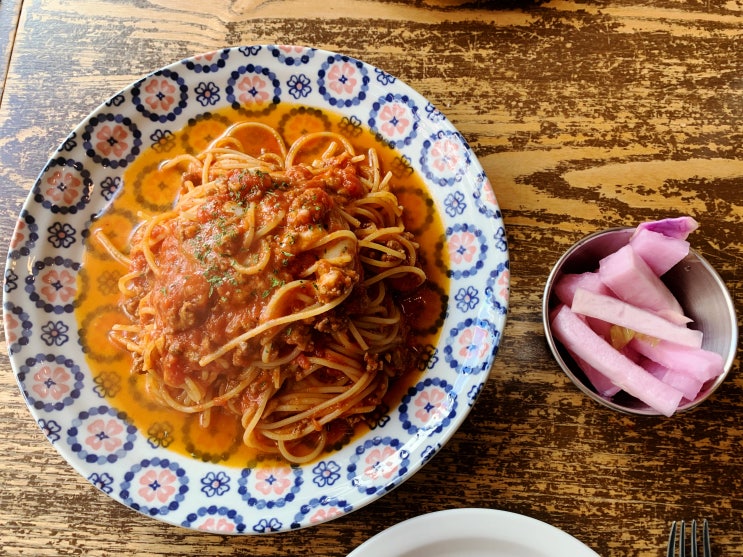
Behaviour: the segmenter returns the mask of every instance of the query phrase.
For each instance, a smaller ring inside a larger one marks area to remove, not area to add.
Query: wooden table
[[[709,518],[715,555],[743,555],[743,380],[737,360],[730,376],[707,404],[671,419],[633,417],[606,410],[582,395],[558,368],[544,340],[540,307],[545,278],[558,256],[582,235],[603,228],[685,212],[702,223],[691,242],[721,273],[741,313],[743,289],[743,6],[727,1],[688,2],[623,0],[481,1],[450,0],[238,1],[4,0],[0,5],[0,152],[1,238],[9,238],[18,212],[39,171],[69,131],[102,101],[147,72],[194,54],[226,46],[265,43],[306,44],[362,58],[409,83],[444,112],[468,140],[486,170],[505,216],[512,264],[511,309],[501,349],[479,401],[455,437],[419,473],[383,499],[342,518],[308,530],[270,536],[229,537],[201,534],[148,519],[102,495],[77,474],[51,447],[27,411],[6,355],[0,361],[0,555],[342,555],[390,525],[423,513],[456,507],[489,507],[528,515],[565,530],[604,556],[661,556],[672,519]]]

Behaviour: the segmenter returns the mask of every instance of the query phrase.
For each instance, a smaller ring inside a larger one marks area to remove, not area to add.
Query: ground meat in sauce
[[[323,304],[354,290],[343,309],[334,310],[308,322],[294,324],[278,338],[286,347],[296,347],[309,354],[323,349],[315,344],[315,334],[345,331],[349,325],[349,314],[362,313],[370,300],[361,286],[361,270],[355,257],[340,265],[321,258],[323,254],[306,252],[329,233],[347,226],[337,206],[364,193],[353,165],[334,168],[326,175],[319,176],[302,167],[292,167],[283,178],[259,172],[234,171],[226,179],[227,188],[200,207],[194,220],[180,220],[178,228],[161,243],[158,256],[163,270],[161,278],[150,278],[154,300],[169,342],[160,364],[169,383],[176,384],[187,374],[202,370],[199,359],[242,331],[252,328],[266,318],[264,306],[277,289],[314,266],[313,285],[308,292]],[[262,241],[270,242],[270,259],[267,272],[247,277],[239,275],[230,265],[231,257],[246,265],[262,256],[260,241],[244,246],[244,215],[250,203],[255,204],[256,229],[283,212],[285,221]],[[404,351],[396,350],[391,353],[364,355],[366,371],[375,372],[384,369],[387,373],[398,374],[408,362]],[[231,364],[239,370],[257,356],[261,346],[240,345],[231,355]],[[400,243],[388,242],[388,248],[405,251]],[[302,308],[284,307],[276,310],[288,314]],[[202,177],[194,174],[190,179],[197,185]],[[301,179],[302,187],[290,186]],[[142,268],[147,267],[140,253]],[[273,355],[278,355],[275,345]]]

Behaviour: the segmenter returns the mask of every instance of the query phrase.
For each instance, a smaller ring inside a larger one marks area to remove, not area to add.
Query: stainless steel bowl
[[[685,411],[697,406],[709,397],[725,380],[735,360],[738,341],[737,320],[733,301],[727,288],[720,276],[704,258],[692,249],[686,257],[661,278],[677,298],[687,316],[694,320],[692,326],[703,332],[703,348],[721,354],[724,362],[724,370],[721,375],[705,384],[696,399],[692,401],[683,401],[677,412]],[[549,320],[549,312],[556,302],[553,293],[553,287],[563,274],[595,271],[598,267],[599,260],[627,244],[634,228],[614,228],[592,234],[575,243],[557,262],[550,273],[545,286],[542,309],[543,323],[547,342],[558,364],[579,389],[603,406],[627,413],[645,415],[661,415],[657,411],[631,396],[621,392],[610,398],[598,394],[579,367],[559,342],[553,338]]]

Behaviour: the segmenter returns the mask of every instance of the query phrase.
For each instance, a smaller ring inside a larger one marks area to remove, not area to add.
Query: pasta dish
[[[419,259],[419,245],[403,223],[403,209],[391,186],[389,174],[383,175],[374,149],[358,154],[344,136],[329,132],[309,133],[288,146],[274,128],[260,122],[241,122],[231,126],[198,155],[183,154],[162,164],[182,170],[182,186],[171,210],[144,217],[132,235],[128,251],[117,250],[102,232],[94,236],[126,270],[119,281],[121,305],[129,322],[115,325],[112,334],[117,344],[133,355],[132,371],[142,376],[151,399],[184,413],[197,414],[201,424],[207,427],[215,410],[239,416],[244,443],[264,453],[279,454],[295,464],[315,459],[338,435],[376,409],[394,379],[416,366],[416,353],[407,344],[410,326],[403,299],[427,280]]]

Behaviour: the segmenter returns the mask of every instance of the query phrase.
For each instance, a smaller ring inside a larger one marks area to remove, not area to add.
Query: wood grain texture
[[[713,264],[727,284],[740,315],[743,302],[743,4],[739,1],[678,2],[671,0],[538,1],[356,0],[343,1],[24,0],[9,58],[0,114],[0,237],[9,238],[22,202],[51,153],[90,110],[142,75],[187,56],[225,46],[256,43],[305,44],[356,56],[404,80],[438,106],[458,127],[481,160],[503,209],[510,246],[512,286],[510,314],[502,345],[486,387],[462,428],[422,471],[381,500],[340,519],[309,530],[264,537],[234,538],[200,534],[150,520],[101,495],[53,450],[27,412],[6,356],[0,357],[0,555],[344,555],[372,535],[404,519],[445,508],[483,506],[521,513],[547,522],[575,536],[602,555],[622,557],[661,556],[671,519],[710,518],[715,555],[743,555],[743,379],[737,359],[730,377],[708,403],[684,415],[662,420],[622,415],[602,409],[582,395],[558,369],[544,341],[540,310],[544,280],[559,255],[580,236],[599,229],[679,213],[691,214],[703,224],[691,243]]]

